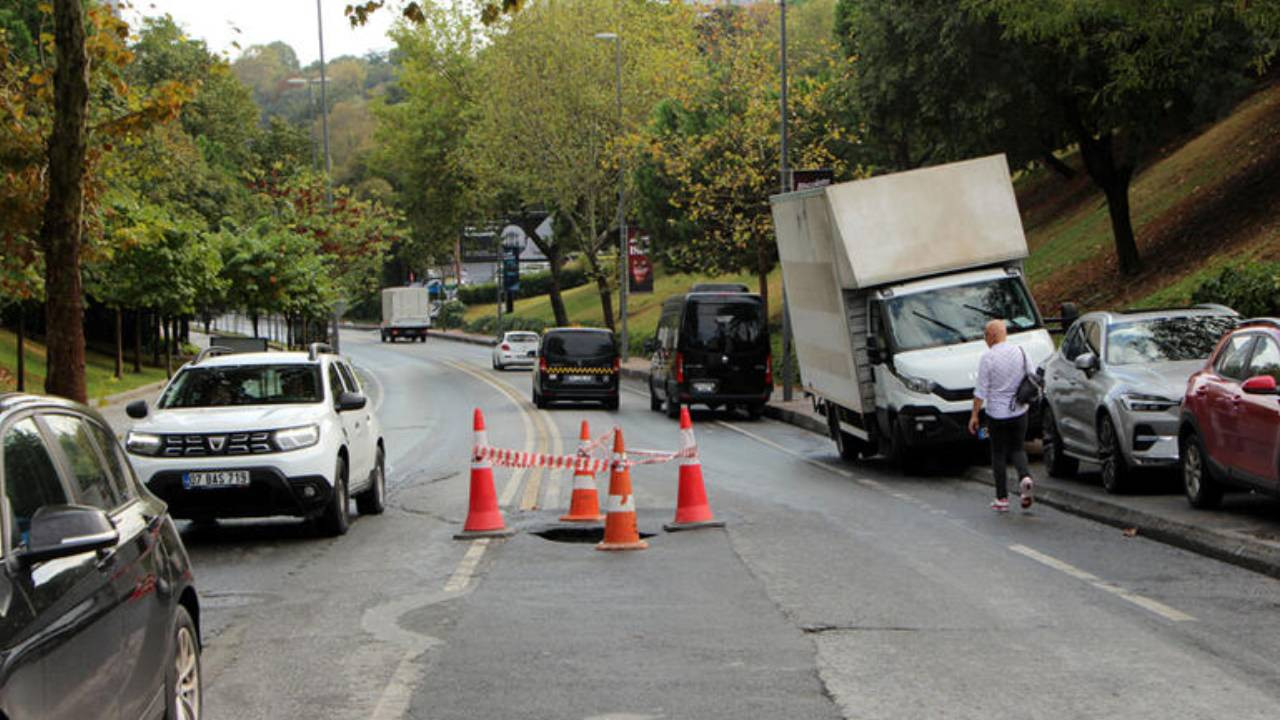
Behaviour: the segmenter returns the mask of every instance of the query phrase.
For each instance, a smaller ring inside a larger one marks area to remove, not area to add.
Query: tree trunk
[[[759,284],[759,293],[762,299],[762,305],[763,313],[767,324],[769,305],[768,282],[768,275],[771,269],[771,259],[768,244],[772,241],[767,238],[762,238],[757,241],[757,272]]]
[[[1065,179],[1074,179],[1078,173],[1075,170],[1063,162],[1051,151],[1045,151],[1041,157],[1042,163],[1048,168],[1056,173]]]
[[[45,392],[81,402],[87,401],[82,281],[80,263],[86,143],[89,62],[85,44],[84,8],[80,0],[54,0],[54,33],[57,59],[54,77],[54,120],[48,147],[48,191],[39,238],[45,257],[47,373],[45,383]]]
[[[141,373],[141,356],[143,324],[142,312],[139,310],[134,310],[134,335],[133,340],[134,344],[133,353],[133,373]]]
[[[17,373],[16,386],[17,391],[25,393],[25,309],[20,302],[18,308],[17,343],[17,358],[16,367]]]
[[[608,278],[598,273],[596,279],[600,297],[603,316],[605,326],[611,330],[616,332],[615,323],[612,306],[612,294],[609,287]]]
[[[161,317],[158,309],[153,312],[153,317],[151,325],[152,333],[152,344],[153,366],[160,366],[160,356],[162,349]]]
[[[259,336],[259,316],[257,312],[251,314],[253,337],[256,338]]]
[[[563,270],[563,265],[559,246],[552,244],[542,251],[549,261],[550,281],[549,297],[555,320],[556,326],[567,326],[569,321],[563,299],[561,278]]]
[[[1075,128],[1082,158],[1089,176],[1104,193],[1107,199],[1117,257],[1121,274],[1128,276],[1136,275],[1141,269],[1141,261],[1131,220],[1128,193],[1134,167],[1120,164],[1116,158],[1114,133],[1108,132],[1097,138],[1072,114],[1069,107],[1068,116]]]
[[[124,355],[123,344],[123,312],[119,307],[114,310],[115,316],[115,378],[118,380],[122,378],[123,374]]]

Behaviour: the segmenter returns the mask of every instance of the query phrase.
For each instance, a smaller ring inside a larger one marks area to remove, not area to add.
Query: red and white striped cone
[[[664,525],[664,530],[671,532],[694,529],[725,526],[725,522],[715,520],[708,502],[690,416],[687,406],[682,406],[680,420],[681,451],[689,453],[681,456],[679,470],[678,502],[674,521]]]
[[[637,527],[635,500],[632,491],[629,470],[626,464],[625,445],[620,427],[615,434],[614,450],[605,530],[603,539],[595,549],[610,551],[647,549],[648,543],[640,538]]]
[[[589,469],[575,467],[570,508],[567,513],[559,518],[563,522],[574,522],[597,523],[605,519],[599,509],[598,494],[593,474]],[[581,424],[578,458],[589,458],[589,449],[591,438],[588,422],[584,419]]]
[[[474,442],[471,469],[469,511],[463,530],[454,535],[454,539],[470,539],[484,537],[503,537],[513,535],[514,531],[506,527],[497,499],[491,463],[478,451],[488,446],[483,414],[480,409],[476,408],[473,415]]]

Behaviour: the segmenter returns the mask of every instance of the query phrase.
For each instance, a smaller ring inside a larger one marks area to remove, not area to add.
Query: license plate
[[[715,391],[717,385],[713,382],[693,382],[692,387],[694,392],[703,393],[710,393]]]
[[[246,470],[238,470],[236,471],[203,471],[184,473],[183,478],[183,484],[185,489],[202,488],[241,487],[250,485],[250,473]]]
[[[567,375],[563,378],[566,383],[577,384],[588,384],[593,382],[594,378],[589,375]]]

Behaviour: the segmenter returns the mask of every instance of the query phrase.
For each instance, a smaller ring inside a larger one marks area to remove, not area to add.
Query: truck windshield
[[[180,372],[164,393],[159,402],[160,408],[187,408],[305,403],[321,402],[322,396],[317,365],[288,364],[284,365],[254,365],[187,368]]]
[[[1205,360],[1211,355],[1222,335],[1236,327],[1236,319],[1224,316],[1200,316],[1162,318],[1114,324],[1108,329],[1106,354],[1108,363],[1118,365],[1173,361]]]
[[[1016,277],[1007,277],[994,280],[943,288],[889,298],[885,303],[896,351],[907,351],[979,340],[984,337],[985,324],[992,319],[1005,319],[1011,334],[1040,327],[1039,320],[1022,281]]]

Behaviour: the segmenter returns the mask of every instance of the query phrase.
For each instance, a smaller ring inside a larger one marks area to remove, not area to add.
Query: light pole
[[[629,277],[629,249],[627,239],[627,232],[625,208],[625,157],[619,157],[618,214],[619,242],[619,273],[620,277],[619,296],[619,311],[621,333],[620,342],[621,361],[626,362],[629,358],[629,347],[627,313],[627,308]],[[595,33],[594,38],[612,42],[615,48],[616,96],[620,133],[625,121],[622,100],[622,61],[620,36],[616,33],[608,32]]]
[[[326,194],[326,205],[328,209],[332,210],[331,167],[331,161],[327,117],[328,113],[326,88],[327,84],[324,50],[321,0],[316,0],[320,71],[322,131],[324,159],[324,167]],[[333,316],[332,346],[335,353],[339,352],[339,319],[345,307],[345,300],[341,299],[335,305]]]
[[[313,85],[322,82],[317,79],[297,77],[287,79],[288,84],[296,86],[306,86],[307,90],[309,114],[312,124],[315,118],[315,104],[312,87]],[[318,162],[317,155],[317,145],[315,141],[313,126],[309,130],[309,136],[311,143],[312,165],[313,169],[317,167]]]
[[[790,174],[788,163],[788,100],[786,18],[786,0],[779,0],[780,4],[780,182],[782,194],[791,190]],[[783,402],[792,400],[791,328],[787,303],[785,281],[782,284],[783,359]]]

